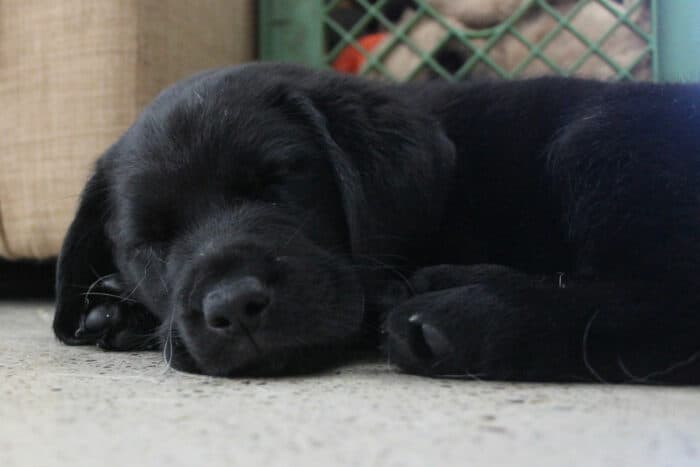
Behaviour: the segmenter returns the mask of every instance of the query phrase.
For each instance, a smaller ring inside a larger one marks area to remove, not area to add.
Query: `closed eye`
[[[262,174],[266,178],[271,178],[275,180],[286,177],[308,172],[315,159],[306,153],[296,152],[297,153],[278,154],[274,157],[267,158],[267,162],[263,166]]]
[[[145,244],[149,245],[158,244],[164,244],[169,242],[178,234],[177,224],[173,213],[167,212],[150,212],[142,211],[136,217],[133,224],[136,228],[135,231],[138,244]]]

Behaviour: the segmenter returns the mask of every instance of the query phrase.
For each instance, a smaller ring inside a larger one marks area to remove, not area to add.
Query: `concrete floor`
[[[382,363],[356,365],[312,377],[277,379],[219,379],[165,371],[159,353],[106,353],[94,348],[71,348],[57,344],[50,331],[51,307],[47,304],[0,304],[0,466],[219,466],[527,466],[700,466],[700,389],[578,385],[505,384],[446,380],[431,380],[399,374]]]

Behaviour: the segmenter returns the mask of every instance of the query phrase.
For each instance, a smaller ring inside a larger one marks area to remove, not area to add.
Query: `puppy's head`
[[[117,273],[129,300],[137,300],[162,322],[163,341],[175,367],[212,374],[272,373],[307,367],[357,342],[369,321],[377,266],[416,256],[439,223],[454,151],[435,121],[406,104],[394,88],[293,66],[259,64],[209,72],[188,79],[163,92],[98,162],[61,252],[57,282],[58,304],[53,328],[60,340],[77,345],[86,341],[73,335],[86,311],[83,294],[99,275]]]

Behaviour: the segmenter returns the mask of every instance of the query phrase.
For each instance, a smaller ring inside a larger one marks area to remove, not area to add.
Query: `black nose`
[[[209,327],[220,330],[235,330],[244,327],[246,331],[250,332],[258,325],[270,302],[270,294],[257,277],[248,276],[241,278],[222,281],[216,284],[212,288],[205,296],[202,303],[202,309],[206,322]]]

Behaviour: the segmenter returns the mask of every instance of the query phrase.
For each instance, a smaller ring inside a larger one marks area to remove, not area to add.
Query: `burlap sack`
[[[8,258],[46,258],[57,254],[65,231],[73,215],[80,192],[95,158],[127,127],[143,106],[164,86],[196,70],[248,60],[252,57],[254,38],[253,4],[251,0],[0,0],[0,256]]]

